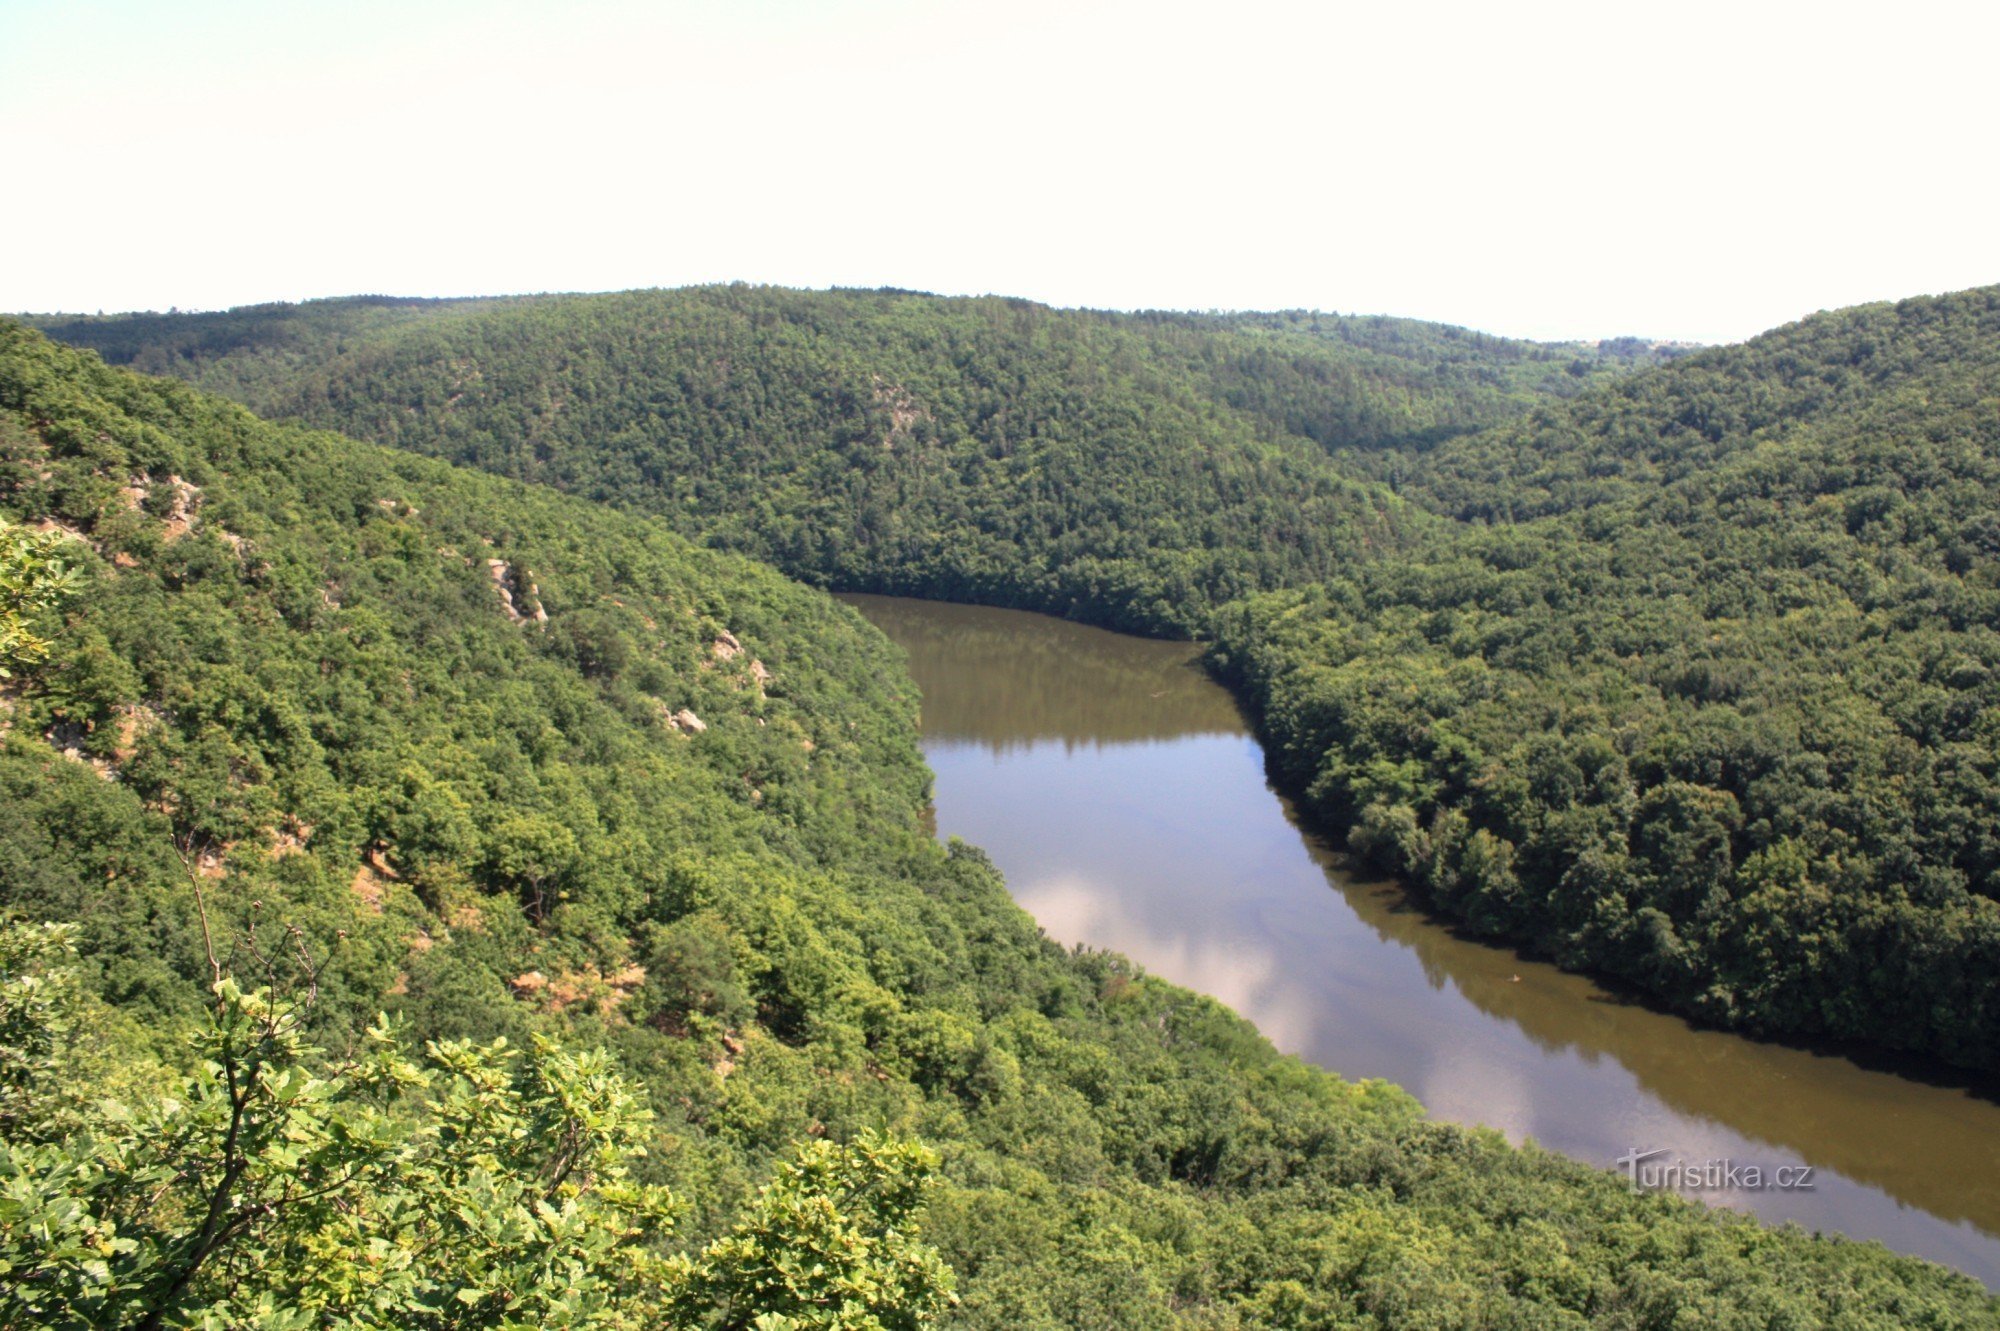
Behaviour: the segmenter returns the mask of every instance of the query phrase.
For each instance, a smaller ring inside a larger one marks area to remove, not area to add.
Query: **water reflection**
[[[923,727],[926,744],[976,742],[1000,754],[1045,741],[1092,747],[1204,735],[1241,735],[1244,727],[1232,699],[1193,664],[1196,650],[1186,644],[1137,639],[1041,616],[995,612],[982,607],[853,594],[845,597],[904,649],[923,694]]]
[[[1723,1157],[1767,1167],[1810,1163],[1820,1170],[1814,1191],[1709,1196],[1772,1218],[1867,1237],[1947,1262],[2000,1285],[2000,1106],[1974,1095],[1861,1067],[1846,1059],[1744,1040],[1619,1001],[1588,980],[1458,936],[1408,907],[1391,885],[1355,881],[1328,848],[1301,832],[1264,778],[1261,754],[1226,694],[1197,671],[1189,646],[1142,641],[1017,612],[868,597],[849,598],[904,647],[924,697],[925,749],[935,772],[938,828],[989,850],[1017,897],[1056,939],[1118,949],[1153,972],[1213,995],[1251,1019],[1278,1046],[1352,1077],[1384,1077],[1413,1091],[1438,1118],[1484,1124],[1603,1166],[1631,1148],[1663,1147],[1691,1161]]]

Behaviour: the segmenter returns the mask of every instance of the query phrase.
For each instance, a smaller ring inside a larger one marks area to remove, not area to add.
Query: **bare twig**
[[[220,986],[223,979],[223,971],[216,953],[195,846],[195,834],[191,831],[184,835],[173,838],[173,844],[191,884],[197,906],[206,956],[211,970],[213,985]]]
[[[288,924],[286,928],[294,947],[294,951],[306,980],[306,995],[303,1005],[310,1010],[317,1002],[317,969],[309,951],[303,931],[296,924]]]

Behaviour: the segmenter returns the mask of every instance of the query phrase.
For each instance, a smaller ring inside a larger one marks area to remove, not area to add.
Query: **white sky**
[[[1311,307],[1434,318],[1530,337],[1640,335],[1728,341],[1822,308],[1999,281],[2000,7],[1981,4],[1525,3],[1439,4],[1080,0],[917,4],[902,0],[683,0],[679,3],[221,0],[0,0],[0,310],[195,308],[362,292],[432,295],[611,289],[722,280],[1010,293],[1062,305],[1199,308]]]

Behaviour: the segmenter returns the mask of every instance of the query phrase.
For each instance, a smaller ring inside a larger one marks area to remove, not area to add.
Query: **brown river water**
[[[1865,1067],[1849,1059],[1706,1030],[1617,997],[1590,980],[1459,935],[1407,903],[1394,885],[1351,875],[1339,853],[1302,828],[1267,782],[1261,750],[1230,695],[1199,670],[1196,647],[1134,638],[1022,612],[854,594],[844,597],[904,649],[923,696],[923,749],[934,772],[937,831],[982,846],[1005,874],[1012,893],[1054,939],[1123,952],[1151,973],[1215,996],[1252,1021],[1280,1048],[1350,1078],[1384,1078],[1414,1093],[1437,1119],[1486,1125],[1608,1169],[1630,1152],[1664,1151],[1646,1163],[1727,1161],[1763,1171],[1812,1167],[1811,1188],[1687,1187],[1689,1194],[1813,1230],[1835,1231],[1950,1264],[2000,1288],[2000,1104],[1965,1089]]]

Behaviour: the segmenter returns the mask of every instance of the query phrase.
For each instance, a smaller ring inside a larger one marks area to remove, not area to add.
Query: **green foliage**
[[[1419,518],[1384,491],[1356,485],[1327,462],[1326,447],[1445,438],[1621,370],[1628,360],[1403,321],[1298,314],[1273,318],[1058,311],[1012,299],[949,300],[898,292],[800,292],[738,286],[600,296],[433,303],[350,301],[260,307],[214,316],[146,316],[66,322],[51,331],[143,368],[180,374],[272,413],[659,514],[682,529],[827,585],[1037,608],[1143,632],[1192,632],[1212,606],[1265,586],[1329,573],[1370,549],[1399,546]]]
[[[923,1193],[935,1180],[938,1157],[924,1148],[863,1135],[847,1146],[823,1141],[805,1143],[758,1196],[748,1217],[686,1264],[669,1309],[677,1325],[763,1331],[909,1331],[927,1324],[952,1304],[952,1276],[936,1253],[918,1240]]]
[[[876,1134],[933,1142],[939,1158],[922,1235],[957,1276],[945,1320],[968,1327],[1495,1324],[1986,1325],[1996,1311],[1974,1282],[1876,1247],[1765,1229],[1485,1135],[1432,1124],[1394,1087],[1350,1084],[1282,1057],[1219,1005],[1042,937],[978,851],[929,837],[912,689],[888,644],[850,612],[743,559],[697,548],[648,519],[321,433],[273,425],[188,388],[131,374],[0,324],[0,513],[77,530],[84,576],[0,734],[0,908],[34,921],[75,921],[75,985],[173,1101],[42,1142],[10,1142],[0,1224],[10,1256],[49,1272],[6,1293],[87,1321],[112,1281],[189,1320],[213,1299],[241,1324],[299,1307],[310,1322],[664,1321],[677,1270],[736,1300],[748,1284],[790,1300],[781,1310],[717,1306],[719,1318],[820,1317],[829,1297],[915,1300],[876,1319],[942,1306],[943,1274],[910,1236],[909,1189],[930,1166]],[[1649,880],[1657,913],[1712,890],[1718,846],[1770,815],[1692,768],[1670,789],[1602,735],[1475,776],[1497,791],[1579,792],[1578,838],[1615,814],[1640,820],[1676,871]],[[1455,874],[1536,891],[1538,865],[1470,815],[1440,824],[1413,811],[1449,787],[1424,755],[1388,747],[1328,773],[1384,796],[1383,837],[1436,847]],[[1374,723],[1480,693],[1484,664],[1439,654],[1386,670],[1304,665],[1379,703]],[[224,967],[265,977],[217,1020],[195,889],[208,901]],[[1815,890],[1825,864],[1774,845],[1756,866],[1759,895]],[[257,1153],[229,1147],[230,1060],[255,1069]],[[359,1035],[384,1008],[419,1037],[422,1059]],[[294,1191],[303,1172],[345,1197],[343,1160],[365,1167],[347,1211]],[[208,1197],[243,1234],[202,1247]],[[250,945],[294,927],[308,957]],[[185,1180],[171,1204],[140,1208],[166,1178]],[[671,1235],[653,1210],[663,1186],[678,1203]]]
[[[635,999],[641,1019],[671,1034],[720,1033],[741,1027],[755,1014],[751,996],[738,974],[728,925],[713,913],[704,912],[647,928],[644,943],[645,985]]]
[[[920,1327],[949,1302],[949,1273],[916,1236],[920,1197],[936,1158],[911,1145],[865,1138],[850,1149],[812,1142],[759,1197],[759,1217],[694,1258],[666,1259],[662,1244],[674,1221],[667,1191],[630,1176],[650,1137],[651,1116],[602,1050],[573,1053],[539,1038],[525,1060],[504,1041],[432,1043],[422,1063],[407,1058],[385,1022],[370,1029],[359,1055],[327,1065],[303,1038],[299,1007],[226,978],[215,984],[215,1017],[196,1040],[201,1064],[172,1095],[139,1110],[103,1101],[50,1139],[51,1116],[0,1141],[0,1324],[15,1326],[440,1328],[645,1325],[666,1311],[681,1325]],[[13,1087],[38,1097],[55,1092],[61,1074],[46,1052],[80,1013],[60,967],[61,932],[15,925],[0,930],[9,967],[0,1052]],[[781,1287],[767,1276],[777,1270],[798,1277]]]
[[[78,1037],[78,980],[71,965],[73,926],[50,923],[37,926],[0,927],[0,1141],[27,1144],[46,1142],[74,1130],[82,1098],[75,1081],[60,1074],[74,1052]]]
[[[1114,626],[1216,637],[1216,664],[1260,713],[1278,767],[1314,812],[1473,927],[1629,982],[1682,1012],[1759,1033],[1884,1045],[1987,1071],[2000,1066],[2000,780],[1991,757],[2000,708],[2000,435],[2000,295],[1991,289],[1818,316],[1738,346],[1696,352],[1623,340],[1591,350],[1537,346],[1409,321],[1288,314],[1112,316],[901,294],[715,289],[431,305],[337,301],[221,314],[70,321],[60,334],[226,389],[262,407],[667,516],[683,529],[837,585],[1046,609]],[[1781,887],[1742,875],[1782,842],[1807,860]]]
[[[225,979],[216,986],[216,1018],[196,1042],[201,1065],[171,1095],[136,1110],[105,1101],[59,1143],[1,1145],[0,1318],[6,1325],[167,1327],[308,1326],[394,1327],[602,1323],[616,1296],[644,1289],[665,1270],[642,1239],[664,1221],[664,1194],[624,1182],[624,1163],[647,1122],[600,1056],[571,1057],[546,1044],[519,1070],[504,1046],[432,1046],[429,1069],[404,1059],[381,1026],[368,1033],[373,1048],[356,1060],[320,1072],[293,1006]]]
[[[2000,726],[2000,564],[1983,541],[2000,486],[2000,290],[1820,316],[1737,347],[1699,354],[1511,426],[1438,446],[1403,487],[1468,524],[1416,555],[1356,567],[1316,588],[1258,598],[1218,619],[1217,661],[1256,702],[1277,763],[1324,819],[1356,828],[1357,843],[1456,917],[1636,985],[1679,1009],[1726,1026],[1914,1050],[1979,1070],[2000,1067],[2000,858],[1993,835],[2000,796],[1993,746]]]
[[[35,616],[57,604],[76,589],[78,572],[64,562],[65,539],[60,532],[34,532],[0,519],[0,680],[10,679],[14,670],[35,664],[46,656],[50,644],[33,630]]]

